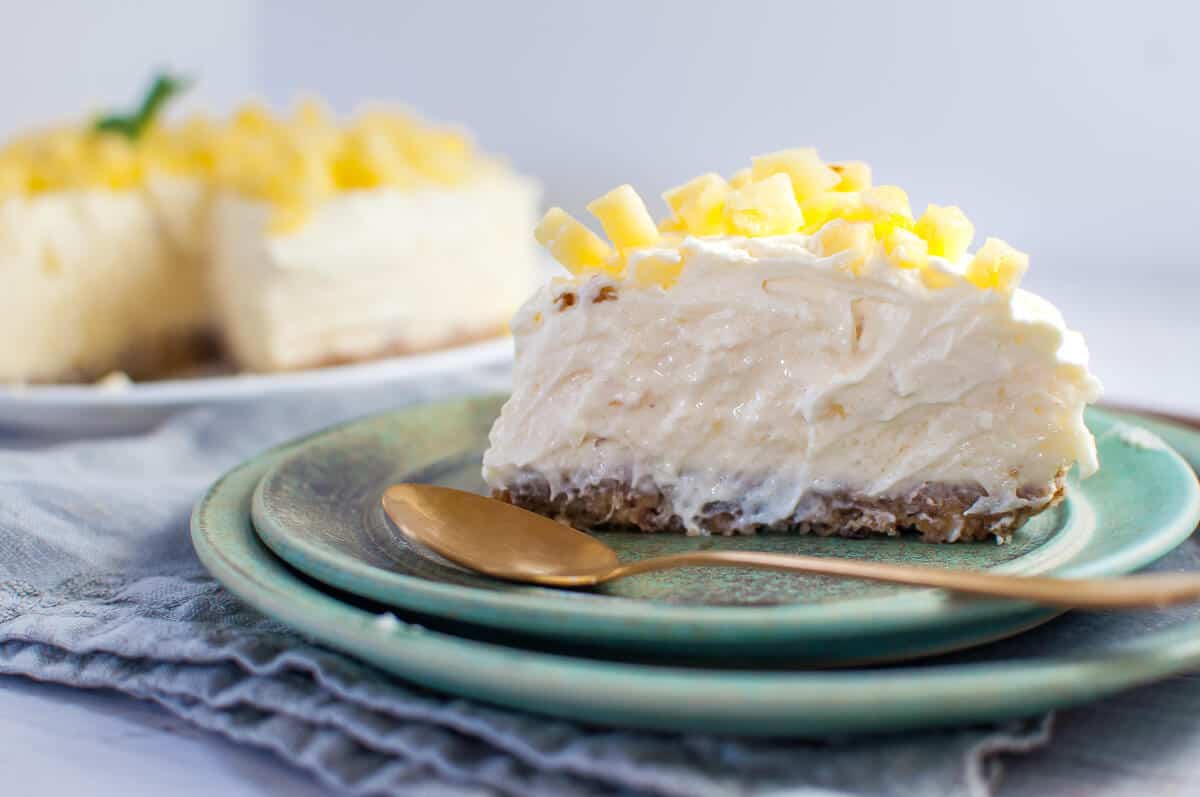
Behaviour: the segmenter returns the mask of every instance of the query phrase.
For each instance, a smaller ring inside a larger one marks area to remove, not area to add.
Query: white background
[[[252,94],[282,106],[306,92],[321,93],[343,113],[370,99],[408,104],[433,117],[469,125],[483,145],[545,181],[548,201],[580,213],[587,200],[621,182],[636,184],[647,197],[704,170],[733,171],[754,154],[788,146],[817,145],[829,158],[862,158],[874,163],[877,180],[906,186],[918,210],[929,201],[960,204],[974,219],[980,235],[1000,236],[1034,255],[1027,286],[1049,296],[1087,337],[1110,397],[1200,412],[1190,341],[1200,336],[1191,298],[1200,287],[1200,132],[1200,50],[1191,43],[1200,25],[1200,5],[1186,2],[672,2],[535,2],[531,0],[337,3],[307,0],[129,3],[0,1],[0,133],[134,99],[152,66],[171,65],[200,79],[187,105],[221,110]]]

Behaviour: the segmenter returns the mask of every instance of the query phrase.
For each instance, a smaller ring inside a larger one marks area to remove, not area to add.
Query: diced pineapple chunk
[[[234,127],[240,130],[250,132],[264,132],[276,126],[270,111],[264,104],[256,102],[243,104],[235,113],[233,119]]]
[[[872,227],[869,223],[849,222],[842,219],[836,219],[825,225],[820,234],[820,254],[825,257],[848,252],[848,256],[844,257],[840,265],[856,275],[860,273],[863,265],[874,250],[876,241]]]
[[[790,178],[797,201],[802,202],[810,196],[833,189],[841,180],[839,174],[821,161],[814,148],[801,148],[785,150],[752,158],[752,175],[755,181],[761,181],[778,174],[785,174]]]
[[[861,210],[862,205],[860,193],[854,192],[839,192],[831,191],[814,195],[803,202],[801,206],[805,221],[805,231],[811,233],[820,229],[824,224],[833,219],[852,217]]]
[[[953,206],[944,207],[930,204],[915,225],[915,232],[928,243],[929,254],[957,262],[965,255],[974,235],[974,226],[959,207]]]
[[[752,169],[748,168],[743,168],[733,174],[729,181],[730,188],[739,189],[755,181],[754,180]]]
[[[837,191],[855,192],[867,189],[872,186],[872,174],[870,166],[866,163],[861,161],[849,161],[830,164],[830,168],[840,176],[840,182],[833,188]]]
[[[1011,293],[1017,286],[1022,276],[1028,268],[1028,256],[1012,247],[1001,239],[988,238],[972,259],[966,270],[966,278],[979,288],[993,290],[1005,294]]]
[[[869,221],[874,225],[876,236],[881,239],[885,239],[896,228],[910,229],[913,223],[910,205],[906,192],[897,186],[883,185],[861,191],[862,210],[855,216],[856,220]]]
[[[560,208],[554,207],[547,211],[535,230],[535,237],[555,258],[575,275],[591,271],[619,271],[620,265],[610,266],[614,259],[614,253],[610,246],[593,232]]]
[[[620,250],[651,245],[659,239],[659,232],[650,214],[641,198],[630,185],[626,184],[618,187],[590,203],[587,208],[600,222],[610,241]]]
[[[924,268],[928,262],[928,248],[926,242],[914,233],[903,229],[897,228],[891,232],[883,243],[892,263],[901,269],[917,269]]]
[[[0,195],[7,193],[23,193],[27,188],[29,181],[29,170],[21,163],[16,161],[8,162],[0,160]]]
[[[118,191],[134,187],[142,182],[142,165],[133,143],[123,136],[111,135],[102,135],[97,138],[88,161],[96,183]]]
[[[298,127],[309,132],[332,129],[336,122],[334,114],[323,100],[314,96],[305,96],[294,106],[293,119]]]
[[[674,257],[651,256],[639,259],[634,268],[634,277],[636,282],[643,287],[658,285],[664,289],[668,289],[674,285],[683,269],[683,262],[682,257]]]
[[[685,184],[669,190],[663,194],[663,198],[688,232],[694,235],[700,236],[725,234],[724,216],[726,197],[729,192],[729,186],[719,174],[708,173],[694,179]]]
[[[804,217],[795,197],[788,174],[778,173],[731,193],[726,203],[726,223],[733,234],[756,237],[794,233],[804,224]]]
[[[660,234],[677,233],[686,233],[687,227],[683,220],[675,216],[670,216],[658,221],[657,228]]]

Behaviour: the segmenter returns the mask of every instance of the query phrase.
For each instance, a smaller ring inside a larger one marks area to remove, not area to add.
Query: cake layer
[[[228,347],[223,353],[243,370],[287,370],[439,348],[502,333],[512,312],[531,289],[540,256],[531,237],[539,194],[536,184],[476,148],[466,132],[430,123],[406,111],[374,108],[342,122],[317,101],[302,102],[287,116],[250,103],[222,122],[198,116],[180,124],[163,123],[158,115],[164,102],[185,83],[160,74],[134,112],[103,115],[86,123],[29,132],[0,146],[0,314],[0,331],[11,344],[0,356],[0,383],[88,380],[119,369],[138,379],[162,376],[201,334],[217,332]]]
[[[529,231],[536,218],[539,192],[534,182],[498,169],[473,182],[451,187],[364,190],[342,194],[321,204],[299,230],[282,234],[270,232],[270,207],[229,194],[218,198],[214,214],[213,282],[217,312],[228,348],[240,368],[256,371],[279,371],[366,358],[395,351],[425,350],[502,332],[513,311],[534,287],[539,256]]]
[[[760,238],[688,238],[677,247],[646,247],[627,252],[627,273],[636,273],[643,264],[684,262],[671,288],[594,273],[557,281],[534,294],[513,320],[517,351],[513,394],[493,429],[483,475],[491,488],[517,497],[524,474],[539,473],[553,502],[587,484],[648,485],[670,497],[670,513],[688,533],[706,533],[711,506],[736,506],[740,528],[775,528],[795,523],[799,509],[812,495],[849,496],[864,507],[888,505],[898,496],[920,495],[927,484],[973,498],[957,512],[1005,535],[997,519],[1019,518],[1048,505],[1047,491],[1063,469],[1078,460],[1084,476],[1097,468],[1094,442],[1083,421],[1083,407],[1098,396],[1099,385],[1088,372],[1086,347],[1049,303],[1025,291],[980,290],[951,262],[931,257],[937,288],[917,269],[896,268],[879,252],[850,269],[847,251],[823,257],[819,236],[793,234]]]
[[[187,242],[171,232],[168,219],[195,214],[200,194],[181,184],[156,195],[138,190],[119,191],[88,189],[0,197],[0,270],[5,284],[0,293],[0,337],[7,342],[0,356],[0,382],[14,383],[90,379],[122,367],[138,378],[175,363],[176,355],[207,329],[210,314],[203,260]]]

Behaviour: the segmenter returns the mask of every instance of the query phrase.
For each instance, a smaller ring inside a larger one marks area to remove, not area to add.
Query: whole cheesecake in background
[[[634,190],[625,185],[590,204],[612,245],[557,208],[546,214],[536,235],[572,273],[539,289],[515,316],[516,357],[513,393],[492,430],[482,473],[497,497],[583,528],[605,526],[695,534],[785,531],[854,537],[914,530],[926,541],[1006,540],[1023,521],[1062,500],[1066,472],[1077,462],[1084,477],[1098,468],[1094,441],[1083,421],[1084,407],[1099,398],[1099,383],[1088,371],[1086,345],[1049,302],[1017,287],[1028,258],[999,240],[990,239],[970,255],[973,227],[959,208],[932,206],[915,219],[904,191],[894,186],[873,186],[865,163],[825,164],[812,149],[799,149],[760,157],[730,180],[709,173],[663,195],[672,213],[657,225]]]
[[[173,126],[156,121],[157,112],[176,85],[161,78],[132,115],[22,136],[0,150],[0,270],[7,287],[0,295],[0,334],[14,343],[0,359],[0,383],[87,381],[116,370],[148,379],[212,354],[213,341],[238,370],[264,372],[297,369],[433,349],[502,334],[513,311],[534,287],[540,255],[528,232],[538,216],[539,186],[495,159],[478,153],[463,131],[431,125],[406,111],[373,110],[342,124],[316,102],[303,103],[288,117],[277,117],[261,106],[246,105],[224,122],[197,117]]]

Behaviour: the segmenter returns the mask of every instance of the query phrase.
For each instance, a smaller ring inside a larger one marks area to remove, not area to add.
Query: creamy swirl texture
[[[702,510],[715,502],[738,502],[746,523],[767,525],[796,514],[808,494],[844,490],[868,496],[901,496],[929,483],[978,486],[984,490],[967,514],[1002,512],[1029,504],[1025,488],[1045,486],[1075,461],[1085,477],[1097,468],[1094,440],[1083,422],[1083,407],[1099,397],[1100,385],[1088,370],[1086,346],[1051,304],[1029,292],[981,290],[964,278],[961,266],[933,257],[929,266],[946,275],[945,285],[933,290],[916,270],[897,268],[879,254],[850,270],[845,252],[822,258],[816,237],[798,234],[759,238],[689,238],[677,247],[631,251],[627,271],[636,272],[639,262],[681,259],[687,264],[670,290],[598,273],[554,281],[533,295],[512,321],[516,341],[515,390],[494,427],[483,470],[488,485],[501,490],[533,471],[548,480],[553,493],[615,478],[634,485],[647,478],[669,493],[688,532],[698,532]]]

